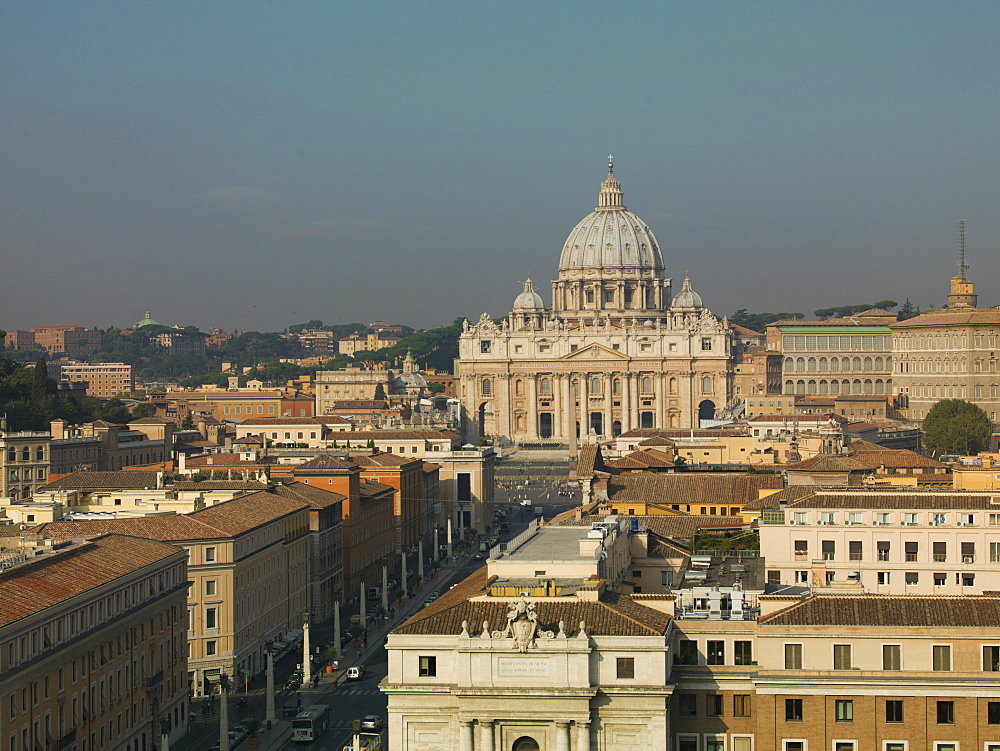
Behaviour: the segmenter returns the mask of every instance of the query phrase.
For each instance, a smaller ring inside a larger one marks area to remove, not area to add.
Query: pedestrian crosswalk
[[[352,688],[350,689],[341,689],[336,692],[340,695],[359,696],[365,695],[363,696],[377,695],[382,694],[380,690],[376,688],[367,689],[357,688]]]

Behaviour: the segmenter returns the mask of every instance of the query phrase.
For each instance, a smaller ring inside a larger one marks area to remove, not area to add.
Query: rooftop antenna
[[[966,280],[966,272],[969,268],[966,262],[965,231],[965,221],[960,219],[959,226],[959,255],[958,266],[960,278],[964,281]]]

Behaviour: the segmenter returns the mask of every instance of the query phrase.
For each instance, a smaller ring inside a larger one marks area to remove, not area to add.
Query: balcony
[[[73,745],[76,741],[76,728],[72,728],[57,741],[56,747],[57,751],[61,751]]]
[[[160,685],[163,681],[164,675],[162,669],[160,671],[154,674],[147,679],[146,686],[147,690],[152,689]]]

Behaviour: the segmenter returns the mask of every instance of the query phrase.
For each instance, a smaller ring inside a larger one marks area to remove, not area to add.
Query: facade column
[[[591,747],[590,742],[590,723],[577,721],[577,740],[576,751],[590,751]]]
[[[614,398],[613,385],[615,377],[615,373],[606,373],[602,376],[604,383],[604,394],[605,398],[603,431],[605,438],[610,437],[613,433],[612,427],[613,419],[613,404]]]
[[[459,751],[474,751],[473,722],[468,720],[461,720],[459,732]]]
[[[622,393],[621,397],[622,409],[622,433],[629,432],[632,428],[632,385],[633,375],[627,372],[622,375]]]
[[[580,401],[580,406],[579,410],[580,418],[580,439],[582,443],[588,440],[589,432],[589,373],[580,373],[578,377],[578,394]]]
[[[537,375],[532,374],[528,379],[528,384],[527,395],[528,401],[526,413],[527,426],[527,434],[529,439],[537,439],[539,435],[538,425],[539,421],[537,389]]]
[[[501,402],[499,406],[499,415],[500,419],[497,421],[498,433],[509,438],[513,436],[511,390],[512,386],[510,373],[502,373],[497,378],[502,385],[500,394]]]
[[[654,379],[654,386],[656,393],[656,427],[661,430],[667,427],[666,413],[667,411],[666,407],[668,399],[667,392],[667,378],[661,371]]]
[[[494,722],[491,720],[480,720],[481,736],[481,751],[495,751],[494,730]]]
[[[556,751],[571,751],[570,746],[570,726],[569,722],[563,721],[556,721]]]
[[[560,417],[562,434],[568,443],[572,441],[573,417],[575,410],[573,399],[571,382],[573,377],[570,373],[560,374],[560,386],[562,398],[561,404]]]

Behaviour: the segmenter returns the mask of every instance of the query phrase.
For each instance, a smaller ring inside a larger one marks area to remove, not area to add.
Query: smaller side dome
[[[537,293],[530,278],[524,282],[524,288],[522,293],[515,298],[513,309],[520,310],[543,311],[545,308],[543,300]]]
[[[690,308],[698,309],[703,307],[702,298],[692,288],[689,276],[685,275],[681,291],[674,297],[671,304],[671,308]]]

